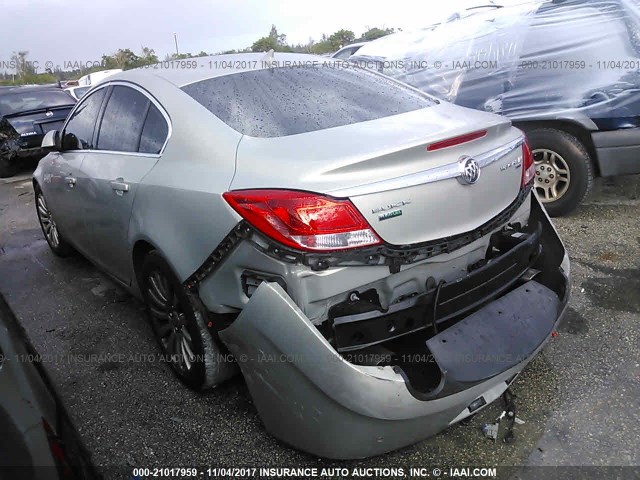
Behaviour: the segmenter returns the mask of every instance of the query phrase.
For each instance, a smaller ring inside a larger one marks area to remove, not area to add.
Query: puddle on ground
[[[556,329],[560,332],[572,334],[583,334],[589,332],[589,327],[587,319],[579,313],[573,308],[569,306],[562,320]]]
[[[582,285],[587,295],[594,304],[604,308],[622,312],[640,313],[640,278],[638,278],[638,269],[617,269],[605,266],[577,261],[595,271],[610,275],[607,277],[592,277],[583,282]]]
[[[618,277],[607,277],[605,278],[591,278],[585,281],[582,285],[587,295],[592,301],[596,305],[603,308],[623,312],[640,313],[640,281],[635,279]]]

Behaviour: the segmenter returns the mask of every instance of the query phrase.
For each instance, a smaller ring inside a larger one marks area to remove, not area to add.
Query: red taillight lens
[[[48,441],[51,454],[54,460],[59,474],[59,478],[64,479],[70,479],[75,478],[68,462],[64,447],[61,441],[46,420],[42,418],[43,427]]]
[[[224,193],[223,196],[233,209],[258,230],[269,237],[287,246],[308,251],[326,251],[347,249],[380,244],[381,240],[349,200],[341,200],[306,192],[282,190],[245,190]]]
[[[432,151],[450,147],[458,145],[469,142],[476,139],[484,137],[488,132],[485,130],[481,130],[440,141],[431,144],[426,147],[426,151]]]
[[[522,179],[521,186],[524,187],[533,181],[535,177],[535,168],[533,156],[531,149],[526,140],[525,140],[522,147],[523,153],[523,160]]]

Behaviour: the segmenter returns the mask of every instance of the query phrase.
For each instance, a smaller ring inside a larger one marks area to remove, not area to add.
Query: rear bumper
[[[610,131],[600,131],[592,132],[592,137],[597,155],[597,162],[601,176],[610,176],[640,173],[640,128],[630,128]]]
[[[543,346],[565,311],[570,291],[570,273],[566,252],[546,214],[533,196],[532,214],[543,224],[542,243],[547,252],[542,255],[545,270],[539,274],[540,281],[528,281],[424,342],[425,368],[433,368],[434,361],[442,373],[440,385],[431,392],[423,393],[414,388],[403,370],[397,366],[366,366],[349,363],[335,350],[277,283],[262,283],[235,322],[220,332],[220,337],[237,358],[259,413],[267,428],[274,436],[298,448],[323,457],[346,459],[367,457],[400,448],[428,437],[470,415],[469,405],[482,397],[486,405],[499,397],[519,373]]]

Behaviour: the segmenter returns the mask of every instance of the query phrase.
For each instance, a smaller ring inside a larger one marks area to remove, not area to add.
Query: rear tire
[[[52,252],[59,257],[67,257],[73,254],[75,251],[71,245],[67,242],[59,231],[47,204],[43,194],[39,186],[35,184],[34,188],[36,211],[39,222],[44,236]]]
[[[140,288],[147,307],[151,325],[155,336],[163,353],[169,362],[174,372],[183,384],[194,390],[204,390],[215,386],[236,374],[238,370],[237,364],[212,335],[207,327],[208,317],[206,309],[197,296],[187,291],[173,272],[169,265],[157,251],[153,250],[144,259],[140,274]]]
[[[550,128],[528,130],[526,135],[533,153],[536,170],[535,182],[534,186],[538,195],[549,215],[554,216],[561,216],[572,212],[590,193],[593,187],[594,173],[592,161],[586,147],[574,136],[564,131]]]

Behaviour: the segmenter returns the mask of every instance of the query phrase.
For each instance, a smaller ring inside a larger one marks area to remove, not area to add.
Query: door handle
[[[129,191],[129,184],[125,182],[123,178],[119,178],[115,180],[110,182],[110,184],[112,188],[118,195],[122,195],[124,193]]]
[[[77,182],[77,178],[76,178],[72,176],[67,176],[66,175],[65,180],[70,187],[73,187]]]

